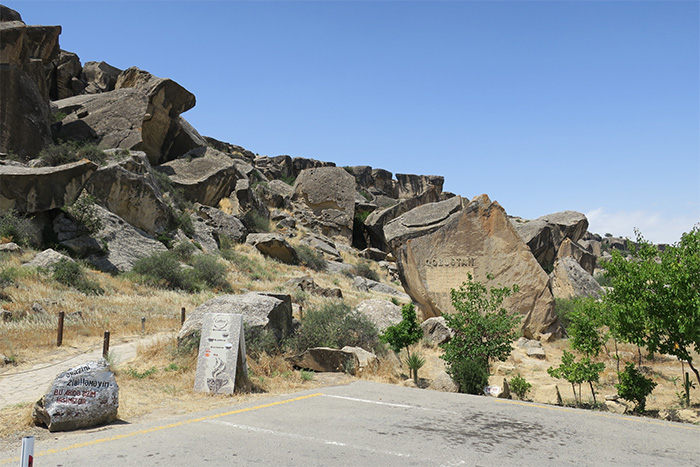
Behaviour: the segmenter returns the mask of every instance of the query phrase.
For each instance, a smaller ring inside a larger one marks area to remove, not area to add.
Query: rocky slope
[[[370,258],[397,276],[424,319],[450,311],[449,290],[460,285],[469,274],[483,282],[491,272],[495,283],[517,283],[523,292],[511,305],[524,316],[522,327],[526,337],[547,340],[561,335],[562,330],[553,311],[554,298],[599,294],[600,288],[593,278],[597,262],[611,248],[624,249],[624,242],[587,233],[588,223],[584,214],[568,211],[528,220],[507,216],[505,209],[482,194],[470,200],[442,191],[444,177],[431,175],[393,174],[387,170],[363,166],[338,168],[334,163],[289,156],[262,157],[238,146],[202,136],[180,115],[195,105],[195,96],[176,82],[133,67],[122,71],[104,62],[81,63],[77,54],[59,48],[60,26],[27,26],[16,11],[2,6],[0,27],[1,53],[0,212],[13,211],[31,220],[34,247],[58,247],[106,272],[128,272],[139,258],[185,243],[195,243],[202,252],[216,252],[223,244],[248,242],[264,254],[294,265],[299,257],[287,240],[303,236],[303,242],[342,269],[342,252]],[[62,150],[57,140],[97,146],[98,157],[66,163],[53,156]],[[97,205],[81,204],[84,213],[69,208],[86,199]],[[260,234],[268,222],[273,226],[274,234]],[[91,217],[93,228],[85,224]]]

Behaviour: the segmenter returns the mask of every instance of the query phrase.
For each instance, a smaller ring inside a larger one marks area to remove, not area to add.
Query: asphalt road
[[[569,465],[700,466],[700,426],[482,397],[438,392],[360,381],[351,384],[269,398],[214,411],[165,420],[158,424],[117,424],[98,429],[64,434],[52,439],[36,441],[35,466],[130,466],[269,465],[428,466]],[[19,444],[14,452],[0,452],[0,465],[18,464]]]

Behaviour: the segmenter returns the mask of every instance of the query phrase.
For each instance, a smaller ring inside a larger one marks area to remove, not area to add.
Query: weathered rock
[[[453,380],[445,371],[441,371],[437,376],[433,378],[433,379],[427,389],[434,390],[444,392],[452,392],[454,393],[459,392],[459,387]]]
[[[296,157],[292,159],[292,177],[298,177],[302,171],[309,169],[319,168],[326,167],[335,167],[335,163],[331,162],[318,161],[318,160],[300,157]]]
[[[248,327],[263,329],[273,333],[278,340],[288,336],[292,331],[292,313],[291,300],[288,295],[257,293],[252,292],[241,295],[221,295],[209,300],[192,311],[188,316],[177,336],[179,344],[187,340],[194,334],[201,330],[204,313],[226,313],[243,315],[243,321]]]
[[[229,195],[235,186],[237,181],[245,177],[238,170],[237,166],[231,158],[225,154],[210,148],[200,148],[188,152],[185,158],[171,161],[158,166],[156,170],[169,176],[174,186],[183,190],[185,195],[189,200],[208,206],[217,206],[221,200]]]
[[[538,385],[533,388],[534,392],[533,400],[536,402],[544,403],[552,405],[562,405],[561,396],[559,392],[556,384],[551,384],[547,385]]]
[[[387,300],[381,299],[369,299],[363,301],[356,306],[355,310],[360,314],[364,315],[372,321],[380,332],[385,331],[390,326],[398,324],[402,319],[401,308]]]
[[[164,245],[142,230],[131,225],[118,216],[99,206],[95,206],[95,212],[102,225],[102,229],[90,237],[95,239],[97,243],[107,247],[100,253],[90,256],[86,259],[100,270],[107,272],[125,272],[131,270],[136,261],[157,252],[168,251]]]
[[[375,248],[367,248],[361,251],[360,251],[359,255],[361,258],[370,259],[374,261],[382,261],[386,259],[387,253],[379,249]]]
[[[14,165],[8,165],[0,164],[0,211],[15,210],[22,213],[34,213],[62,207],[75,201],[88,180],[97,169],[97,165],[90,161],[83,160],[76,162],[62,165],[57,167],[31,168]]]
[[[384,228],[387,223],[405,213],[419,206],[427,204],[439,202],[444,200],[440,193],[433,187],[418,196],[403,200],[399,203],[387,208],[375,210],[367,217],[364,224],[369,235],[370,242],[371,246],[385,250],[390,250],[384,234]]]
[[[439,193],[441,192],[444,182],[444,177],[440,176],[428,175],[396,174],[399,199],[400,198],[405,199],[415,197],[427,191],[432,187]]]
[[[454,311],[449,290],[460,287],[470,273],[475,280],[488,285],[519,285],[519,292],[504,301],[504,307],[522,315],[521,327],[526,337],[537,337],[550,332],[555,333],[559,331],[560,325],[554,311],[554,302],[549,288],[547,275],[537,264],[531,252],[522,241],[509,221],[503,208],[483,195],[474,199],[463,209],[458,210],[460,203],[443,210],[439,216],[408,216],[416,211],[427,209],[429,205],[419,207],[389,224],[397,223],[405,233],[392,238],[407,238],[395,252],[398,258],[404,288],[418,305],[425,319]],[[435,229],[429,219],[436,219],[440,224]],[[414,230],[422,228],[427,234],[420,235]],[[487,274],[493,274],[493,281],[486,280]]]
[[[194,105],[194,96],[172,80],[158,78],[137,68],[131,68],[121,73],[113,91],[76,96],[53,102],[61,112],[68,114],[63,120],[57,137],[65,139],[74,139],[93,142],[102,148],[113,148],[141,150],[146,153],[152,166],[184,155],[182,151],[191,149],[192,144],[183,144],[183,124],[178,115]]]
[[[52,100],[56,100],[71,97],[82,93],[85,88],[85,84],[79,78],[81,74],[82,68],[78,55],[61,49],[58,57],[53,61],[49,75],[49,95]]]
[[[15,11],[3,6],[6,20],[0,22],[0,123],[0,152],[7,153],[12,152],[26,159],[36,156],[44,146],[51,144],[49,94],[44,72],[44,67],[50,64],[59,54],[58,37],[61,31],[61,26],[28,26],[21,20],[21,16]]]
[[[215,233],[214,228],[209,225],[202,217],[195,213],[190,215],[194,229],[194,233],[192,240],[200,246],[203,252],[208,253],[216,252],[219,248]]]
[[[248,233],[246,228],[238,218],[213,207],[196,204],[195,208],[204,221],[208,225],[213,229],[213,233],[220,246],[222,239],[226,238],[237,243],[242,243],[245,239]]]
[[[13,242],[9,242],[7,243],[0,243],[0,252],[13,253],[17,252],[21,252],[21,247],[15,243]]]
[[[311,234],[305,235],[301,242],[301,244],[311,247],[321,252],[328,259],[341,262],[343,261],[342,257],[339,251],[337,250],[336,245],[331,239],[321,235]]]
[[[337,237],[349,244],[352,238],[353,219],[355,204],[355,182],[354,177],[341,168],[333,167],[322,167],[313,169],[308,169],[300,173],[296,181],[292,198],[292,202],[296,203],[301,213],[295,215],[300,221],[311,229],[332,238]]]
[[[81,76],[86,83],[86,92],[92,94],[114,91],[117,79],[123,71],[103,61],[98,62],[94,61],[84,63]]]
[[[246,243],[256,247],[262,254],[278,260],[288,264],[296,264],[299,260],[295,249],[281,235],[268,233],[255,233],[247,235]]]
[[[264,219],[269,219],[269,212],[266,206],[258,197],[255,190],[251,188],[250,182],[248,178],[244,177],[237,180],[233,191],[228,199],[229,203],[228,210],[237,215],[244,216],[249,213],[253,213],[258,216]]]
[[[45,394],[35,405],[32,414],[35,423],[46,426],[50,432],[75,430],[109,423],[116,419],[119,403],[119,389],[114,375],[106,361],[102,359],[98,361],[91,361],[68,370],[58,375]]]
[[[350,352],[355,354],[358,360],[358,372],[362,372],[377,367],[379,362],[378,358],[375,354],[364,349],[360,347],[345,346],[341,350],[345,352]]]
[[[171,220],[171,212],[163,197],[162,193],[154,176],[148,158],[144,152],[133,151],[126,156],[117,151],[113,151],[108,164],[99,168],[87,182],[85,189],[99,200],[102,205],[134,226],[154,235],[158,234],[166,230]]]
[[[321,372],[343,372],[355,375],[359,368],[359,360],[356,354],[352,352],[325,347],[317,347],[311,348],[300,354],[289,359],[292,364],[300,368]]]
[[[63,260],[74,262],[71,258],[52,249],[47,249],[36,255],[33,259],[26,263],[21,266],[26,267],[38,267],[47,269],[52,267],[56,264]]]
[[[588,297],[599,298],[602,293],[602,288],[594,278],[586,271],[585,271],[573,257],[568,256],[559,259],[555,262],[553,271],[550,275],[550,285],[554,298],[568,299],[576,297]]]
[[[410,297],[403,292],[399,291],[393,287],[364,277],[356,276],[353,280],[353,287],[361,291],[366,292],[381,293],[391,295],[396,297],[400,300],[406,302],[411,301]]]
[[[440,316],[441,317],[432,317],[427,319],[420,324],[423,331],[423,338],[433,345],[439,345],[448,341],[452,338],[453,334],[452,330],[447,326],[444,317]]]
[[[528,357],[543,360],[547,359],[546,358],[546,354],[543,348],[532,347],[526,349],[526,353]]]
[[[332,298],[338,298],[342,299],[343,295],[341,289],[337,288],[325,288],[318,285],[315,282],[310,276],[305,276],[307,277],[295,278],[288,280],[286,284],[312,294]]]
[[[519,218],[511,218],[511,222],[522,239],[528,246],[539,263],[545,271],[551,271],[559,248],[564,239],[568,238],[575,243],[584,235],[588,226],[588,222],[584,214],[573,211],[565,211],[547,215],[534,220],[526,220]]]
[[[391,248],[396,257],[396,251],[406,242],[411,239],[427,235],[439,229],[451,220],[461,216],[462,209],[468,202],[460,197],[455,197],[442,201],[418,206],[386,224],[384,228],[384,236],[388,244]]]
[[[593,275],[596,267],[597,259],[595,255],[589,252],[580,245],[572,242],[570,238],[565,238],[559,247],[557,254],[558,258],[571,257],[575,259],[579,264],[588,274]]]

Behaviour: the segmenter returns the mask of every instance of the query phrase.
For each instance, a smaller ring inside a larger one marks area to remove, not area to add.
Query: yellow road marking
[[[51,449],[40,452],[33,457],[37,457],[95,445],[106,442],[118,440],[138,435],[146,434],[166,429],[173,428],[216,418],[252,411],[298,401],[323,395],[321,392],[313,394],[266,404],[212,415],[183,421],[166,425],[154,427],[128,433],[81,443],[77,443],[60,449]],[[14,458],[0,459],[0,465],[20,461],[19,456]]]
[[[663,426],[670,426],[687,429],[695,431],[700,431],[700,427],[687,424],[671,424],[641,417],[631,417],[588,410],[591,415],[609,418],[621,419]],[[518,401],[503,399],[494,399],[499,402],[538,408],[561,411],[574,412],[579,412],[583,409],[576,409],[557,406],[542,405]]]

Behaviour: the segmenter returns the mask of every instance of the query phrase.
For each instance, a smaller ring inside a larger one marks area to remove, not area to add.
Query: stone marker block
[[[32,415],[35,422],[48,427],[49,431],[67,431],[90,427],[110,422],[116,419],[118,408],[118,387],[114,375],[105,359],[97,361],[91,361],[68,370],[58,375],[44,396],[35,404]]]
[[[247,387],[248,383],[245,342],[243,326],[243,316],[239,314],[217,313],[206,313],[203,319],[201,339],[200,343],[194,389],[199,392],[204,392],[214,394],[233,394],[236,387],[240,389]]]

